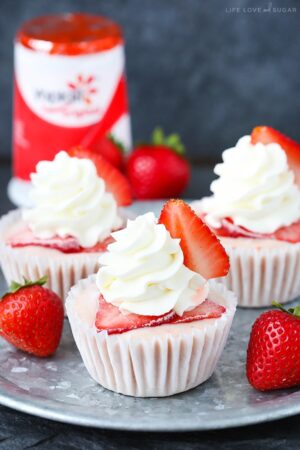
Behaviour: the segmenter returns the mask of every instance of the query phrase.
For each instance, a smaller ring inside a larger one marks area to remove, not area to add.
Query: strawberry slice
[[[265,238],[265,236],[272,236],[270,235],[265,235],[260,233],[254,232],[251,231],[241,226],[234,224],[231,218],[224,218],[221,222],[221,227],[217,228],[210,227],[213,232],[218,236],[227,237],[232,237],[236,238],[240,237],[251,238]],[[205,215],[203,215],[201,219],[205,220]]]
[[[63,253],[80,253],[85,252],[89,253],[96,252],[101,252],[106,251],[108,245],[115,240],[110,236],[104,240],[98,243],[94,247],[85,248],[81,247],[76,238],[71,236],[63,238],[56,236],[52,238],[48,239],[41,239],[36,237],[29,228],[20,231],[6,240],[6,244],[14,248],[17,248],[29,246],[37,246],[41,247],[54,249],[62,252]]]
[[[240,237],[256,239],[273,239],[287,242],[292,243],[300,243],[300,220],[288,226],[281,227],[273,233],[268,234],[264,234],[251,231],[241,226],[234,224],[230,218],[226,218],[222,220],[222,224],[220,228],[211,228],[213,232],[219,236],[236,238]],[[206,216],[202,216],[203,219]]]
[[[294,223],[289,226],[283,227],[277,230],[274,234],[274,238],[278,240],[280,240],[292,243],[299,243],[300,241],[300,221]]]
[[[111,134],[107,136],[103,136],[98,139],[92,146],[91,144],[91,150],[98,154],[102,156],[112,164],[116,168],[121,171],[123,170],[124,162],[123,153],[124,155],[124,148],[120,142],[115,139]]]
[[[293,140],[276,130],[270,127],[264,126],[258,126],[253,129],[251,136],[251,140],[253,144],[260,143],[265,144],[276,143],[280,145],[285,152],[288,160],[288,165],[293,171],[295,175],[295,179],[296,183],[300,186],[300,144]]]
[[[118,205],[121,206],[126,206],[132,204],[132,197],[131,188],[129,182],[125,176],[115,167],[101,155],[94,152],[79,146],[71,148],[68,152],[69,156],[80,158],[86,158],[92,160],[96,167],[99,176],[104,179],[106,185],[107,191],[111,192],[114,196]]]
[[[108,245],[114,242],[115,241],[113,237],[111,235],[104,240],[100,242],[99,242],[92,247],[84,248],[82,248],[81,252],[91,253],[104,252],[107,250]]]
[[[206,279],[225,276],[229,270],[229,258],[225,250],[218,239],[209,228],[196,214],[189,206],[181,200],[169,200],[165,205],[162,211],[159,219],[159,223],[164,224],[172,237],[180,239],[180,244],[184,254],[184,263],[187,267],[203,276]]]
[[[106,302],[103,296],[101,294],[99,301],[99,309],[96,316],[96,320],[95,324],[98,331],[102,331],[106,330],[108,334],[117,334],[139,328],[156,326],[170,322],[176,313],[172,311],[161,316],[146,316],[129,313],[123,313],[118,307]]]
[[[176,314],[171,323],[184,323],[206,319],[217,318],[221,317],[221,316],[226,310],[224,307],[211,301],[207,299],[202,303],[192,310],[185,312],[182,317]]]
[[[177,315],[173,310],[161,316],[146,316],[129,313],[122,313],[118,307],[106,302],[103,296],[100,296],[99,303],[99,309],[97,313],[95,325],[98,331],[107,331],[108,334],[120,334],[134,329],[159,326],[166,324],[175,324],[202,320],[212,318],[218,318],[225,312],[225,308],[223,306],[215,304],[214,302],[207,300],[192,310],[184,313],[182,317]]]

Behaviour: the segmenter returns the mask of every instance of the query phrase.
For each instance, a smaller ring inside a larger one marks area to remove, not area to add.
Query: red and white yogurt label
[[[89,145],[104,133],[111,131],[125,146],[129,146],[131,142],[130,125],[128,111],[126,82],[124,76],[124,50],[121,44],[112,49],[98,53],[74,56],[53,55],[29,49],[18,43],[15,47],[15,100],[14,123],[14,175],[23,179],[28,179],[31,172],[35,170],[36,163],[43,159],[52,159],[59,150],[68,148],[80,144]]]

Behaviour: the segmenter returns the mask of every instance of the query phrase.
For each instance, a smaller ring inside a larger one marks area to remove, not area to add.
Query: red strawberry
[[[132,204],[132,197],[130,184],[125,176],[101,155],[86,149],[82,147],[78,146],[79,147],[74,147],[68,151],[69,155],[74,157],[91,159],[94,163],[97,169],[98,175],[103,178],[106,184],[107,191],[111,192],[114,196],[119,206],[126,206]]]
[[[264,234],[251,231],[241,226],[234,224],[230,218],[226,218],[222,220],[222,224],[220,228],[211,228],[213,232],[219,236],[226,237],[240,237],[258,239],[272,239],[279,240],[292,243],[300,243],[300,221],[294,223],[288,226],[281,227],[273,233],[268,234]]]
[[[300,144],[293,140],[276,130],[270,127],[264,126],[258,126],[253,129],[251,136],[251,140],[254,145],[259,142],[264,144],[275,143],[279,144],[283,149],[287,156],[289,167],[294,171],[296,183],[300,186]]]
[[[271,235],[265,235],[258,233],[253,232],[241,226],[234,224],[231,218],[224,218],[221,223],[221,227],[217,228],[210,227],[214,233],[218,235],[218,236],[227,237],[234,237],[255,238],[270,238],[271,240]]]
[[[299,243],[300,241],[300,221],[298,221],[288,226],[278,229],[274,234],[275,239],[285,241],[292,243]]]
[[[161,129],[156,129],[153,133],[153,142],[150,144],[142,144],[137,146],[129,158],[127,164],[127,172],[135,197],[139,199],[153,199],[174,197],[178,197],[187,186],[190,176],[190,167],[187,161],[183,156],[184,152],[184,148],[178,136],[173,134],[166,138]]]
[[[228,272],[229,268],[229,258],[219,240],[205,224],[188,205],[181,200],[170,200],[165,205],[162,211],[158,222],[164,224],[172,237],[180,239],[180,244],[184,254],[184,264],[192,270],[200,274],[206,279],[225,276]]]
[[[226,310],[224,307],[211,301],[207,299],[202,303],[192,310],[184,312],[183,316],[176,315],[172,321],[172,323],[184,323],[202,320],[204,319],[219,318]]]
[[[122,313],[118,307],[106,302],[103,296],[100,296],[99,305],[99,309],[96,316],[96,321],[95,323],[97,330],[101,331],[106,330],[110,334],[122,333],[134,329],[141,328],[147,326],[156,326],[164,323],[168,323],[175,314],[173,311],[161,316],[146,316],[129,313]]]
[[[62,301],[55,293],[43,287],[43,285],[47,280],[46,276],[34,282],[24,279],[24,285],[13,282],[11,286],[11,291],[2,297],[0,304],[0,335],[17,348],[40,357],[44,357],[52,355],[56,350],[60,341],[63,327],[64,313]]]
[[[108,245],[113,242],[113,238],[111,236],[93,246],[94,247],[85,248],[81,247],[76,238],[71,236],[63,238],[56,236],[52,238],[46,239],[41,239],[36,237],[28,227],[14,235],[6,240],[6,244],[14,248],[30,246],[37,246],[54,249],[66,253],[97,252],[101,252],[106,250]]]
[[[91,146],[91,150],[96,152],[96,153],[101,155],[107,160],[115,167],[120,170],[123,170],[124,160],[123,155],[124,149],[121,143],[115,139],[112,135],[107,135],[109,136],[104,136],[99,139],[95,144]]]
[[[295,308],[291,308],[287,311],[283,309],[280,305],[276,304],[281,310],[268,311],[264,313],[257,318],[252,329],[248,346],[247,357],[247,376],[250,384],[255,388],[262,391],[292,387],[300,384],[300,306]]]
[[[97,312],[95,325],[98,331],[107,331],[108,334],[118,334],[135,329],[147,327],[153,327],[165,324],[172,324],[196,321],[206,319],[220,317],[225,311],[224,307],[208,300],[207,300],[191,311],[185,312],[182,317],[178,316],[173,310],[161,316],[144,316],[131,313],[122,313],[118,307],[106,302],[102,295],[99,301],[99,311]]]

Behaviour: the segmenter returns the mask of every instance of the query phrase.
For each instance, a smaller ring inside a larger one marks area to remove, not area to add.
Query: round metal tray
[[[172,397],[142,399],[123,396],[109,391],[96,384],[88,375],[73,340],[68,322],[65,319],[65,329],[61,345],[56,355],[48,359],[40,359],[27,355],[15,349],[1,339],[0,352],[0,403],[18,410],[46,418],[79,425],[127,430],[168,431],[178,431],[216,429],[256,423],[286,417],[300,412],[300,389],[260,393],[251,388],[245,377],[245,354],[250,326],[258,312],[247,310],[238,310],[229,340],[215,373],[207,382],[195,389]]]
[[[215,429],[239,426],[277,419],[300,413],[300,388],[262,393],[254,390],[248,383],[245,374],[245,361],[248,338],[252,323],[262,311],[239,309],[236,314],[228,342],[214,374],[206,383],[188,392],[165,398],[150,398],[146,399],[127,397],[109,391],[96,384],[89,376],[83,364],[72,337],[68,322],[65,320],[64,332],[61,344],[55,356],[48,359],[39,359],[18,351],[4,341],[0,339],[0,403],[9,407],[45,418],[73,424],[114,429],[148,431],[178,431]],[[160,204],[135,204],[136,212],[140,213],[151,209],[157,210]]]

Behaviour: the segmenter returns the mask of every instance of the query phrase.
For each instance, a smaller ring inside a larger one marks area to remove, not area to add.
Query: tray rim
[[[179,432],[202,431],[216,430],[257,424],[281,419],[295,415],[300,414],[300,389],[288,395],[290,402],[288,406],[283,407],[285,396],[279,399],[270,401],[270,405],[267,412],[265,403],[262,411],[257,411],[257,406],[245,415],[241,416],[241,410],[234,410],[235,414],[230,411],[226,411],[226,416],[222,418],[222,411],[219,415],[221,418],[213,419],[213,423],[203,417],[194,417],[192,422],[190,421],[172,420],[172,426],[165,425],[165,422],[139,422],[131,421],[126,423],[116,416],[112,421],[111,417],[96,416],[76,413],[80,407],[78,405],[68,404],[68,411],[64,411],[59,406],[61,402],[47,399],[41,396],[33,396],[23,389],[6,379],[0,374],[0,404],[18,411],[36,416],[41,418],[73,425],[123,431],[164,432]],[[277,406],[273,407],[275,402],[277,402]]]
[[[247,408],[247,414],[241,415],[241,409],[236,409],[221,411],[214,411],[214,419],[211,413],[207,415],[194,415],[192,420],[186,416],[182,419],[177,418],[170,423],[157,420],[126,421],[117,415],[113,417],[102,415],[102,416],[90,414],[82,411],[80,405],[67,403],[37,395],[33,395],[13,382],[7,379],[0,372],[0,404],[11,409],[38,417],[67,424],[104,429],[137,432],[179,432],[206,431],[253,425],[276,420],[300,414],[300,389],[292,390],[285,390],[286,394],[279,398],[267,400],[260,405],[256,403],[253,407]],[[140,202],[145,206],[159,206],[163,201]]]

